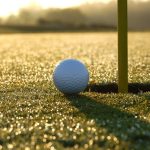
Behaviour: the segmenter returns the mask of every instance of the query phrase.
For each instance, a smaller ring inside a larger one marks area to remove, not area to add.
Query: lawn
[[[74,149],[80,150],[87,149],[91,150],[106,149],[124,150],[129,149],[150,150],[150,70],[150,45],[149,41],[150,37],[150,32],[141,32],[129,33],[129,94],[117,94],[117,34],[114,32],[102,33],[54,33],[32,34],[1,34],[0,37],[0,149],[13,149],[18,150],[23,149],[28,150],[33,149],[49,149],[53,150]],[[57,91],[52,80],[52,73],[57,62],[67,58],[74,58],[83,61],[86,65],[90,73],[90,82],[88,87],[85,92],[75,96],[65,96]]]

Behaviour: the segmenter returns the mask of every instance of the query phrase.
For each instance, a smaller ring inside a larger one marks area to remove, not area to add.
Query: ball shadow
[[[124,141],[124,135],[127,136],[127,141],[130,142],[131,145],[135,145],[138,142],[142,140],[148,143],[150,140],[150,123],[146,121],[136,118],[134,114],[127,112],[123,111],[118,108],[113,107],[109,105],[103,104],[105,103],[98,102],[94,99],[83,95],[78,95],[76,96],[67,96],[67,100],[71,102],[71,106],[72,105],[75,107],[82,113],[86,116],[86,118],[91,120],[92,119],[95,121],[97,126],[100,127],[107,129],[108,134],[112,134],[116,136],[120,141]],[[143,132],[137,132],[137,129],[140,131],[140,129],[143,129],[147,131],[148,132],[141,133]],[[127,131],[130,130],[133,132],[131,132]],[[132,130],[132,129],[136,129],[133,131]]]

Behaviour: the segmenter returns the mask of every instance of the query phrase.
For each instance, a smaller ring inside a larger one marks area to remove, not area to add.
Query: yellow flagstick
[[[127,93],[128,91],[128,13],[127,0],[118,0],[118,92],[123,93]]]

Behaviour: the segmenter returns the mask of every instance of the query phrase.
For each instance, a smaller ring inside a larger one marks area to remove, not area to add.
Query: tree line
[[[111,3],[105,4],[101,3],[85,4],[79,7],[75,7],[63,9],[50,8],[48,9],[42,9],[39,7],[29,7],[21,9],[18,15],[12,15],[5,19],[6,20],[0,19],[1,24],[9,25],[26,26],[40,26],[55,29],[83,29],[81,28],[94,29],[104,28],[116,29],[117,25],[117,3],[113,1]],[[133,30],[139,30],[150,29],[150,1],[144,2],[135,2],[131,0],[129,3],[129,28]]]

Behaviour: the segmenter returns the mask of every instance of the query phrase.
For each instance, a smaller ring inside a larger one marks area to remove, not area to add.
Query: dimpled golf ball
[[[56,87],[59,91],[65,94],[77,94],[83,91],[84,91],[88,84],[89,78],[89,74],[87,69],[84,64],[77,60],[72,59],[68,59],[63,61],[62,61],[56,65],[56,67],[53,74],[53,80]]]

